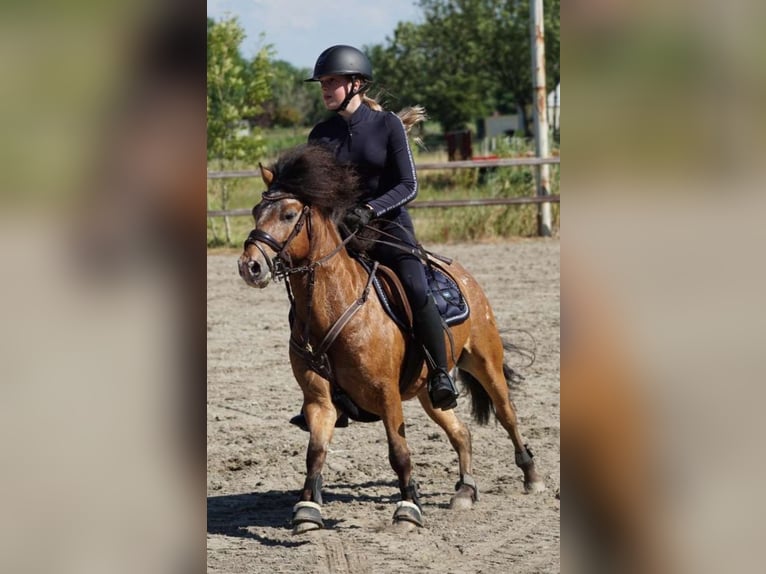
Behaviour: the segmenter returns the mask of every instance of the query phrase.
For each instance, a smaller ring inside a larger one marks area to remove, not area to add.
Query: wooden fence
[[[416,171],[434,170],[491,168],[517,166],[537,166],[547,164],[560,164],[560,157],[539,158],[535,157],[527,158],[505,158],[422,163],[416,165]],[[492,198],[457,200],[414,201],[407,205],[408,209],[501,205],[556,203],[560,203],[560,195],[537,196],[502,198]],[[207,178],[212,179],[243,178],[260,177],[260,170],[238,170],[236,171],[208,171]],[[211,210],[207,212],[208,217],[237,216],[251,216],[251,209],[229,209],[227,210]]]

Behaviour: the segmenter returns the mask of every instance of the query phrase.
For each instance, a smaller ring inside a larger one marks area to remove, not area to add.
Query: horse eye
[[[290,221],[294,219],[297,215],[297,212],[293,211],[289,211],[283,215],[283,219],[286,221]]]

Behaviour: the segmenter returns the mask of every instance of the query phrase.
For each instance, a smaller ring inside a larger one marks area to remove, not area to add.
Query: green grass
[[[537,205],[511,205],[507,206],[477,206],[453,208],[423,208],[410,210],[419,240],[425,244],[449,242],[535,236],[537,232]],[[534,167],[497,167],[481,175],[477,169],[426,170],[419,172],[419,193],[416,201],[532,196],[535,192]],[[229,196],[228,209],[251,208],[260,200],[263,184],[259,177],[208,181],[208,209],[221,209],[221,187],[226,184]],[[208,218],[208,247],[239,246],[252,228],[252,217],[229,217],[230,241],[226,242],[223,218]],[[280,151],[305,140],[306,134],[289,130],[282,130],[269,136],[269,156],[260,160],[267,164],[274,160]],[[416,147],[413,151],[416,163],[446,161],[446,152],[439,150],[425,151]],[[519,156],[530,151],[522,142],[510,142],[494,152],[501,156]],[[560,165],[550,165],[551,194],[560,194]],[[553,225],[554,231],[559,229],[560,213],[559,204],[552,204]],[[226,169],[256,169],[258,160],[251,163],[232,164]]]

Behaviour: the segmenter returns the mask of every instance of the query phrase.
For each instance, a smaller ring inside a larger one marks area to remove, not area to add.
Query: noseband
[[[285,241],[281,243],[268,233],[260,229],[253,229],[248,236],[244,244],[245,249],[252,244],[260,251],[267,263],[270,271],[275,280],[282,280],[290,274],[302,271],[304,267],[293,267],[291,258],[287,251],[289,245],[301,231],[304,224],[308,222],[307,230],[311,242],[311,232],[310,205],[304,205],[298,220]],[[294,195],[284,192],[268,190],[262,194],[263,201],[275,202],[287,199],[298,199]],[[259,242],[268,245],[276,254],[274,258],[269,258]]]

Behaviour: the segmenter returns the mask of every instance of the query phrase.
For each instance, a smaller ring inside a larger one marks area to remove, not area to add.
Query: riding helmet
[[[337,45],[326,49],[321,53],[316,62],[312,76],[304,81],[319,81],[319,77],[330,75],[353,75],[360,76],[366,80],[372,80],[372,67],[369,60],[365,54],[359,50],[351,46],[345,45]]]

